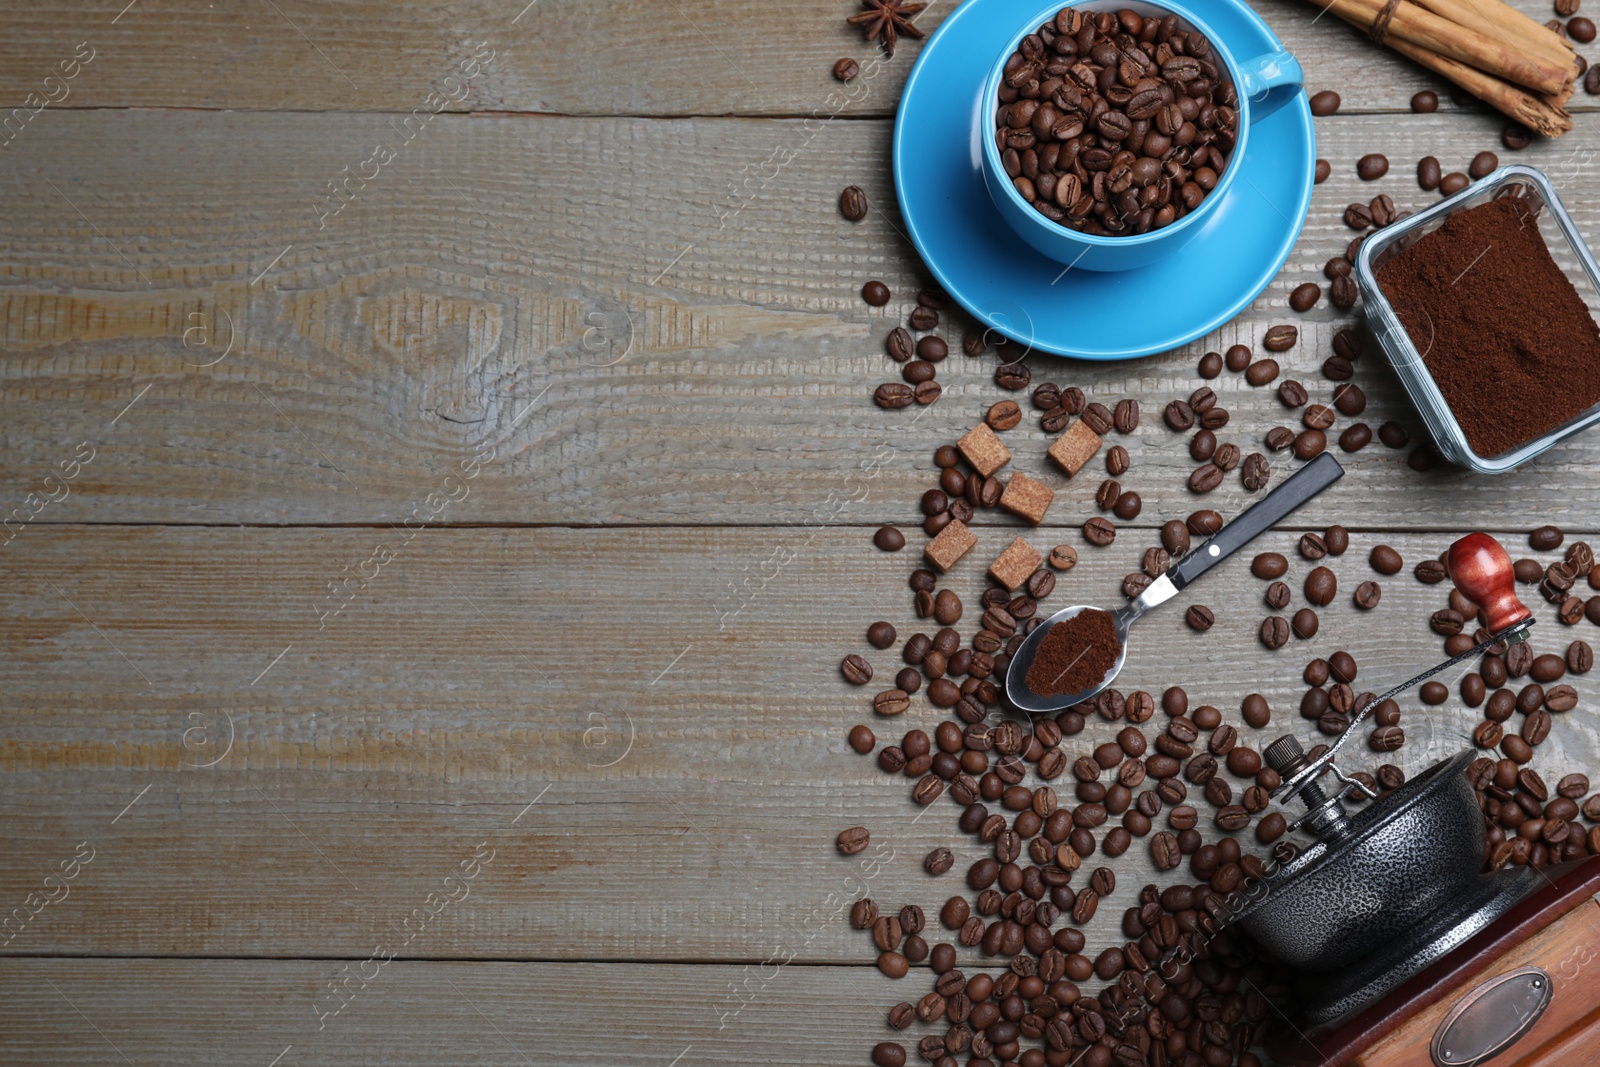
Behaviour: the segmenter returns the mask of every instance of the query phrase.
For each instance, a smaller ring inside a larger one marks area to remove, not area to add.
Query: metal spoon
[[[1025,680],[1043,637],[1051,628],[1089,608],[1086,604],[1071,606],[1054,613],[1027,637],[1011,660],[1005,679],[1006,698],[1018,709],[1032,713],[1054,713],[1093,697],[1112,683],[1124,665],[1127,656],[1129,627],[1147,612],[1170,599],[1205,572],[1273,526],[1343,476],[1343,468],[1331,454],[1323,452],[1174,565],[1128,605],[1112,612],[1120,650],[1113,666],[1098,683],[1080,692],[1045,696],[1033,692]]]

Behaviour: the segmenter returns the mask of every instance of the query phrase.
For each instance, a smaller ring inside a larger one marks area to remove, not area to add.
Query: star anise
[[[906,3],[901,0],[862,0],[863,11],[846,19],[850,24],[861,28],[868,40],[879,39],[888,56],[893,56],[897,40],[900,36],[921,39],[926,35],[912,23],[911,18],[924,9],[926,3]]]

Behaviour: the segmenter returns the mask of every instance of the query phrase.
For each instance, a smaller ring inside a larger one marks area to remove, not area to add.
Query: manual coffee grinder
[[[1495,644],[1525,641],[1534,617],[1515,595],[1513,566],[1502,545],[1476,532],[1453,543],[1446,558],[1451,580],[1483,610],[1487,640],[1367,703],[1326,751],[1311,757],[1290,734],[1268,746],[1263,757],[1284,779],[1272,796],[1315,841],[1270,872],[1230,913],[1259,943],[1301,972],[1302,1017],[1289,1021],[1266,1047],[1275,1060],[1293,1067],[1427,1067],[1600,1064],[1600,901],[1600,856],[1542,869],[1516,866],[1484,872],[1486,821],[1465,770],[1477,755],[1471,748],[1438,762],[1391,792],[1376,797],[1334,760],[1382,701]],[[1352,812],[1344,804],[1351,798],[1372,801]]]

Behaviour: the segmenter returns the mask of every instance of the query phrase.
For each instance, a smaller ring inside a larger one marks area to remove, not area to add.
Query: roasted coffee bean
[[[1142,508],[1142,500],[1136,492],[1126,491],[1120,494],[1114,503],[1112,510],[1117,517],[1125,521],[1130,521],[1137,518]]]
[[[1368,205],[1357,203],[1351,203],[1346,208],[1343,214],[1343,220],[1348,227],[1354,230],[1362,231],[1371,227],[1373,223],[1372,215]]]
[[[1341,103],[1340,95],[1332,90],[1323,90],[1311,95],[1309,103],[1311,112],[1314,116],[1323,117],[1336,113]]]
[[[891,292],[883,282],[876,280],[870,280],[863,285],[861,292],[863,300],[868,304],[875,307],[885,306],[891,299]]]
[[[915,393],[912,387],[899,382],[885,382],[877,387],[874,393],[874,402],[880,407],[887,409],[899,409],[908,407],[916,401]]]
[[[1268,431],[1264,440],[1265,446],[1274,451],[1280,451],[1293,445],[1295,434],[1286,427],[1278,426]]]
[[[1077,552],[1071,545],[1056,545],[1049,553],[1048,562],[1051,567],[1063,571],[1072,569],[1077,564]]]
[[[1110,544],[1115,540],[1116,528],[1112,523],[1102,517],[1092,517],[1083,524],[1082,531],[1085,539],[1098,546],[1105,546]]]
[[[1098,402],[1091,402],[1086,405],[1082,413],[1082,417],[1085,423],[1098,434],[1102,436],[1109,434],[1113,426],[1114,417],[1110,409]]]
[[[1560,546],[1564,539],[1564,533],[1557,527],[1548,525],[1537,528],[1529,534],[1529,545],[1536,551],[1550,551]]]
[[[1392,198],[1386,194],[1380,194],[1372,199],[1369,204],[1369,211],[1372,217],[1374,225],[1381,228],[1389,225],[1399,217],[1399,212]]]
[[[1468,170],[1469,177],[1475,180],[1485,177],[1498,168],[1499,162],[1495,153],[1491,151],[1482,151],[1477,154],[1470,163]]]
[[[998,364],[994,373],[994,381],[1001,388],[1013,391],[1018,391],[1026,388],[1031,380],[1031,373],[1026,364],[1019,362]]]
[[[1350,275],[1353,269],[1351,262],[1342,256],[1337,256],[1328,260],[1325,264],[1323,272],[1325,277],[1331,282],[1337,277]]]
[[[1210,629],[1214,623],[1215,617],[1211,609],[1203,605],[1194,604],[1188,607],[1185,616],[1186,623],[1194,630],[1203,632]]]
[[[853,904],[851,910],[851,925],[860,930],[867,930],[872,928],[878,917],[878,909],[874,901],[870,898],[862,898]]]
[[[1191,458],[1200,462],[1204,462],[1213,458],[1218,448],[1216,436],[1210,429],[1199,429],[1190,440],[1189,451]]]
[[[970,357],[977,357],[983,355],[987,350],[988,344],[983,331],[974,329],[967,332],[963,335],[962,346],[964,354]]]
[[[1263,619],[1259,631],[1259,637],[1263,645],[1270,649],[1278,649],[1288,642],[1290,631],[1290,623],[1281,616],[1273,615]]]
[[[1414,574],[1417,579],[1425,584],[1436,584],[1444,580],[1448,575],[1443,563],[1436,559],[1428,559],[1419,563],[1414,570]]]
[[[1365,581],[1358,586],[1354,594],[1354,602],[1357,607],[1363,610],[1370,610],[1376,607],[1381,599],[1381,586],[1376,581]]]
[[[1566,654],[1566,662],[1569,671],[1573,673],[1586,673],[1592,669],[1594,661],[1592,647],[1584,641],[1575,641],[1569,647]]]
[[[904,1067],[906,1060],[906,1053],[904,1047],[894,1042],[879,1042],[872,1048],[871,1061],[878,1067]],[[902,1029],[909,1024],[909,1018],[904,1023],[897,1021],[896,1015],[892,1012],[890,1016],[890,1024]],[[910,1005],[904,1005],[909,1011]]]
[[[1412,96],[1410,103],[1413,112],[1426,114],[1437,111],[1439,100],[1437,93],[1430,90],[1422,90]]]
[[[1379,153],[1371,153],[1361,157],[1357,162],[1356,169],[1358,177],[1364,181],[1372,181],[1381,178],[1389,171],[1389,161],[1387,157]]]
[[[1190,533],[1196,536],[1209,536],[1219,531],[1222,527],[1223,523],[1221,515],[1216,511],[1209,509],[1201,509],[1190,514],[1185,521],[1186,526]]]
[[[1340,448],[1347,452],[1355,452],[1366,446],[1371,441],[1372,431],[1366,423],[1355,423],[1342,432],[1339,439]]]
[[[1319,158],[1315,161],[1314,172],[1314,183],[1319,185],[1325,181],[1331,174],[1331,163],[1325,159]]]
[[[1171,555],[1164,547],[1153,547],[1146,550],[1143,557],[1142,566],[1144,573],[1153,578],[1159,577],[1169,569],[1171,562]]]
[[[1308,394],[1306,389],[1299,381],[1292,379],[1286,379],[1279,386],[1278,395],[1281,402],[1287,407],[1296,408],[1303,406],[1308,401]]]
[[[1291,325],[1279,325],[1271,327],[1267,330],[1263,340],[1263,345],[1267,350],[1275,353],[1286,351],[1294,346],[1298,339],[1298,329]]]
[[[885,348],[888,355],[897,362],[906,363],[911,360],[914,353],[914,343],[910,333],[905,327],[897,327],[886,337]]]
[[[856,654],[850,654],[841,661],[840,668],[842,674],[849,683],[855,685],[863,685],[870,681],[873,675],[872,667],[864,658]]]
[[[1264,455],[1260,453],[1252,453],[1244,458],[1241,468],[1241,480],[1245,489],[1250,492],[1255,492],[1265,487],[1270,479],[1270,464]]]
[[[1287,558],[1277,552],[1263,552],[1254,557],[1250,566],[1251,574],[1260,579],[1267,580],[1279,578],[1287,572],[1288,566]]]
[[[908,322],[911,328],[919,332],[924,332],[932,330],[938,326],[939,320],[938,312],[932,308],[920,305],[913,309],[908,317]],[[944,354],[948,354],[948,346],[942,339],[934,338],[939,341],[944,350]]]
[[[923,862],[924,869],[928,874],[937,876],[946,873],[953,866],[953,853],[947,848],[939,847],[928,853]]]
[[[1264,386],[1277,378],[1280,371],[1279,365],[1276,361],[1269,358],[1264,358],[1253,363],[1245,370],[1245,378],[1248,384],[1255,387]]]
[[[1320,623],[1316,612],[1309,608],[1302,608],[1295,613],[1291,620],[1291,630],[1297,638],[1304,640],[1315,636],[1318,631]]]
[[[1336,388],[1334,395],[1334,406],[1342,413],[1348,416],[1358,416],[1366,409],[1366,398],[1363,390],[1358,386],[1351,383],[1345,383]],[[1371,435],[1370,428],[1366,435],[1370,441]]]
[[[1222,483],[1224,471],[1213,463],[1208,462],[1197,468],[1192,472],[1188,480],[1190,490],[1197,493],[1207,493],[1213,491]]]
[[[1594,41],[1597,32],[1595,23],[1586,17],[1579,16],[1569,20],[1566,25],[1567,34],[1575,41],[1586,44]]]
[[[859,221],[865,217],[868,211],[868,205],[865,193],[859,186],[852,185],[845,188],[841,193],[839,199],[839,210],[844,217],[852,222]],[[841,64],[855,62],[848,60],[840,60]],[[836,66],[836,75],[840,67]],[[848,80],[847,77],[839,80]]]
[[[847,57],[837,60],[833,68],[833,77],[842,82],[850,82],[859,74],[859,65],[856,60]],[[890,1065],[880,1065],[880,1067],[890,1067]]]
[[[1140,409],[1137,401],[1132,399],[1123,399],[1117,403],[1113,417],[1113,425],[1118,432],[1124,434],[1131,434],[1137,429],[1139,422]]]
[[[881,650],[890,647],[896,639],[897,633],[893,625],[885,621],[878,621],[869,626],[867,633],[867,640],[873,647]]]
[[[1396,726],[1380,726],[1373,731],[1369,738],[1369,747],[1375,752],[1392,752],[1403,746],[1405,739],[1403,728]]]
[[[1003,432],[1015,428],[1021,421],[1021,409],[1014,401],[1004,400],[993,404],[986,414],[985,421],[994,430]]]
[[[1288,302],[1290,307],[1297,312],[1306,312],[1313,308],[1321,297],[1321,288],[1313,282],[1306,282],[1298,286],[1291,292]]]
[[[1421,158],[1417,167],[1417,178],[1419,186],[1426,191],[1433,191],[1439,188],[1442,180],[1442,170],[1439,160],[1432,155]]]
[[[1600,95],[1600,65],[1590,67],[1583,77],[1583,86],[1586,93],[1590,95]],[[1525,142],[1522,147],[1527,147]],[[1506,147],[1512,147],[1509,143]],[[1527,140],[1531,142],[1531,137]]]
[[[1182,855],[1175,835],[1167,831],[1160,831],[1152,836],[1150,846],[1151,857],[1157,870],[1166,871],[1175,869],[1181,861]]]
[[[1470,180],[1466,174],[1459,172],[1452,172],[1445,175],[1441,180],[1439,188],[1444,195],[1449,196],[1459,192],[1470,184]]]
[[[1223,361],[1220,353],[1211,351],[1204,354],[1198,364],[1197,370],[1200,377],[1209,380],[1214,379],[1220,375],[1223,365]]]
[[[1109,473],[1115,476],[1120,476],[1128,470],[1131,464],[1131,460],[1128,452],[1122,445],[1113,446],[1107,451],[1106,466]]]

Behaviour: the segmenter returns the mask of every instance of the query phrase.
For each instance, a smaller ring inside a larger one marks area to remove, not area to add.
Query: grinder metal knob
[[[1296,794],[1307,807],[1307,813],[1295,825],[1305,825],[1322,840],[1331,843],[1349,835],[1353,828],[1341,802],[1342,791],[1329,798],[1325,793],[1314,776],[1298,789]],[[1264,754],[1265,761],[1287,781],[1310,763],[1297,739],[1291,735],[1284,735],[1268,746]]]

